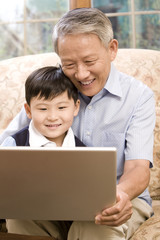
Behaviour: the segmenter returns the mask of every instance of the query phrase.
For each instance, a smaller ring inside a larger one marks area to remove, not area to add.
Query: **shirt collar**
[[[29,125],[29,143],[31,147],[56,147],[56,143],[49,140],[44,136],[38,132],[36,128],[35,128],[32,119]],[[75,138],[73,132],[71,128],[70,127],[65,137],[63,142],[62,147],[74,147],[75,145]]]
[[[75,147],[75,137],[72,129],[70,127],[65,137],[63,142],[62,147]]]
[[[122,96],[122,91],[119,79],[119,73],[114,66],[112,62],[111,64],[111,68],[109,76],[103,89],[93,97],[94,99],[98,97],[99,98],[104,97],[102,96],[106,94],[106,89],[108,93],[109,92],[113,95],[117,96],[121,98]],[[88,105],[91,101],[91,97],[90,99],[88,96],[86,96],[79,92],[80,95]]]
[[[104,89],[105,89],[112,94],[118,96],[118,97],[122,97],[122,91],[119,79],[119,74],[115,67],[114,66],[112,62],[111,64],[111,68],[109,76],[104,87]]]

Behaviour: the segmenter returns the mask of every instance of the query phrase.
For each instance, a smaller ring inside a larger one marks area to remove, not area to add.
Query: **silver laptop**
[[[20,147],[0,147],[0,218],[22,219],[45,220],[78,220],[83,221],[94,220],[95,216],[105,208],[114,204],[116,197],[116,148],[110,148],[79,147],[73,148],[42,148]]]

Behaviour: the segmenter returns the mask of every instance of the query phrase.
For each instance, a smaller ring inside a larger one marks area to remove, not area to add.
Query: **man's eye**
[[[47,110],[47,108],[40,108],[39,110],[43,111]]]
[[[95,60],[91,60],[89,61],[90,60],[86,61],[86,64],[90,64],[91,65],[95,63]]]
[[[66,68],[73,68],[74,66],[74,64],[70,63],[72,64],[67,64],[62,67]]]

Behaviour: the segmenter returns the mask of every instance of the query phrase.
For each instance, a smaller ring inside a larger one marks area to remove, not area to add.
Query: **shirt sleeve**
[[[153,157],[153,150],[155,119],[155,104],[154,95],[152,91],[147,87],[146,87],[139,100],[136,107],[131,119],[130,118],[130,123],[127,131],[126,138],[126,145],[125,154],[126,160],[137,159],[145,159],[150,161],[152,167]]]
[[[15,147],[16,146],[16,142],[14,138],[10,136],[6,138],[1,145],[1,146],[6,147]]]
[[[8,126],[0,136],[0,144],[4,143],[3,142],[7,137],[12,135],[28,125],[30,121],[27,116],[24,108],[24,106],[21,110],[16,116],[10,123]]]

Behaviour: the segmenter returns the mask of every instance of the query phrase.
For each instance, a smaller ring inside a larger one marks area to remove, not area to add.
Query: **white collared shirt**
[[[57,147],[56,143],[49,140],[44,136],[38,132],[36,128],[34,126],[32,120],[29,125],[29,145],[32,147],[55,147],[53,148]],[[74,133],[73,132],[71,128],[70,127],[65,137],[63,142],[62,147],[74,147],[76,146]],[[8,136],[1,145],[2,146],[16,146],[16,142],[14,138],[12,136]]]
[[[37,131],[37,130],[34,126],[33,121],[31,121],[29,125],[29,143],[31,147],[57,147],[56,143],[49,140],[47,138]],[[65,137],[63,142],[62,147],[74,147],[75,145],[75,138],[73,132],[71,128],[70,127]]]

